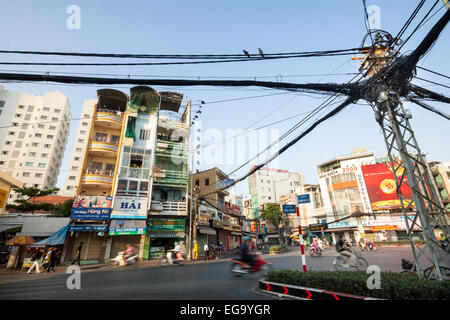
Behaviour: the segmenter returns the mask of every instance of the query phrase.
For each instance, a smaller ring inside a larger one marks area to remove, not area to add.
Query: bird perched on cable
[[[248,57],[250,58],[250,54],[247,52],[249,51],[243,50],[244,54]]]
[[[264,54],[261,48],[258,48],[259,54],[262,55],[260,56],[264,58]]]

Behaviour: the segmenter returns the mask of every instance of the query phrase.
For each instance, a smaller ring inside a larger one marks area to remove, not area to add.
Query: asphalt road
[[[249,300],[279,299],[277,297],[265,295],[257,291],[258,280],[262,275],[249,275],[239,278],[232,277],[228,270],[229,260],[219,260],[212,262],[193,265],[161,267],[146,267],[91,271],[81,273],[81,289],[68,290],[67,281],[69,275],[60,273],[47,275],[39,274],[26,275],[20,279],[8,281],[4,277],[0,279],[0,299],[130,299],[173,300]],[[393,248],[380,248],[376,251],[362,254],[370,264],[378,265],[382,271],[390,271],[397,272],[401,271],[401,258],[412,260],[411,248],[407,247],[397,247]],[[264,255],[264,258],[271,262],[275,270],[287,269],[300,270],[300,253],[296,250],[277,256]],[[334,250],[330,249],[322,256],[307,257],[308,270],[333,270],[332,262],[336,254]]]

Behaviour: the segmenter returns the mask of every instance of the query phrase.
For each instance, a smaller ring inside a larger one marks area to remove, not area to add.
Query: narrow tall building
[[[0,84],[0,170],[23,182],[25,187],[35,187],[41,189],[53,188],[56,184],[66,145],[70,127],[71,119],[70,105],[66,96],[59,92],[50,92],[42,96],[5,90]],[[7,203],[12,203],[16,195],[12,193]]]

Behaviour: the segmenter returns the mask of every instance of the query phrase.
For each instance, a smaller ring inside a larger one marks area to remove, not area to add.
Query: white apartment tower
[[[80,118],[77,132],[74,143],[73,151],[70,156],[71,157],[64,187],[60,194],[66,196],[75,196],[80,176],[80,171],[83,165],[84,154],[89,140],[89,132],[96,104],[98,101],[97,99],[85,100]]]
[[[68,137],[71,117],[69,101],[61,92],[50,92],[41,96],[5,90],[0,84],[0,169],[17,179],[23,182],[25,187],[36,187],[42,189],[53,188],[56,184]],[[7,202],[12,202],[14,195]]]

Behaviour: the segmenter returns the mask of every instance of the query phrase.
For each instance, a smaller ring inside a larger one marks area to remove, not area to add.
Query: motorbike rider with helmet
[[[249,247],[247,242],[251,240],[250,239],[248,236],[245,236],[244,235],[242,245],[241,243],[240,248],[239,250],[241,259],[240,260],[248,265],[248,268],[250,268],[253,264],[255,261],[255,256],[251,251],[250,253]]]

